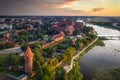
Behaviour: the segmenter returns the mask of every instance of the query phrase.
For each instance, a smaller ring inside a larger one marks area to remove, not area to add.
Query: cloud
[[[100,15],[105,13],[109,15],[108,11],[113,13],[110,14],[115,14],[119,15],[120,9],[120,7],[114,3],[114,5],[112,5],[108,4],[111,1],[113,0],[108,0],[109,2],[107,3],[107,0],[106,2],[108,5],[102,6],[101,0],[98,0],[100,1],[94,0],[0,0],[0,15]],[[114,10],[114,6],[118,6],[119,8],[115,8]],[[104,1],[106,0],[102,0],[103,1]],[[118,2],[116,3],[118,4]]]
[[[106,8],[93,8],[93,10],[91,11],[96,12],[101,11],[105,9]]]
[[[18,10],[19,11],[20,10],[29,9],[36,5],[37,4],[41,2],[43,1],[41,1],[35,0],[37,1],[29,0],[1,0],[0,3],[0,10],[7,11],[11,11]]]
[[[62,0],[61,3],[62,4],[66,4],[78,1],[80,0]]]
[[[68,5],[76,1],[80,1],[78,0],[53,0],[55,1],[51,0],[46,0],[46,1],[41,3],[37,5],[37,7],[44,8],[50,8],[48,9],[53,8],[60,8],[62,6],[67,4]]]
[[[55,3],[54,5],[49,3],[42,3],[41,5],[41,3],[37,5],[37,7],[42,8],[54,8],[55,7]]]

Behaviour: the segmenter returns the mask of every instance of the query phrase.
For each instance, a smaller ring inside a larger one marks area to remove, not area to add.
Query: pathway
[[[96,42],[98,38],[98,36],[95,40],[82,50],[75,55],[71,60],[71,64],[69,65],[65,65],[64,68],[66,71],[67,74],[73,67],[74,61],[78,56],[79,58],[80,53],[81,54],[89,47],[95,42]]]
[[[18,47],[15,47],[3,50],[0,51],[0,54],[7,54],[12,53],[16,53],[21,51],[21,46],[16,46]],[[38,39],[37,41],[32,41],[28,43],[31,44],[38,42]]]

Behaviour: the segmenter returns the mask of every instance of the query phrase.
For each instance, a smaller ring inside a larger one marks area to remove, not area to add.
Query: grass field
[[[2,60],[6,58],[9,54],[0,54],[0,60]]]
[[[43,49],[50,47],[55,47],[59,44],[67,39],[68,38],[65,38],[57,42],[46,47]]]

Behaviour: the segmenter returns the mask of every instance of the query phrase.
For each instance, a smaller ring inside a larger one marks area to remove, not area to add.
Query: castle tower
[[[30,46],[28,46],[26,51],[24,55],[25,65],[25,72],[29,74],[27,75],[31,75],[32,73],[33,61],[33,54],[30,48],[28,47]]]

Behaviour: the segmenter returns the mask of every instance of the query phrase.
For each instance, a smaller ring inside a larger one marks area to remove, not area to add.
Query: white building
[[[1,30],[6,29],[12,30],[12,26],[13,28],[12,24],[8,25],[4,23],[5,24],[0,24],[0,28]]]
[[[0,22],[5,22],[5,18],[0,18]]]
[[[12,26],[13,28],[12,24],[8,25],[7,24],[7,29],[12,30]]]
[[[6,28],[7,28],[7,24],[3,23],[5,24],[0,24],[0,29],[2,30]]]

